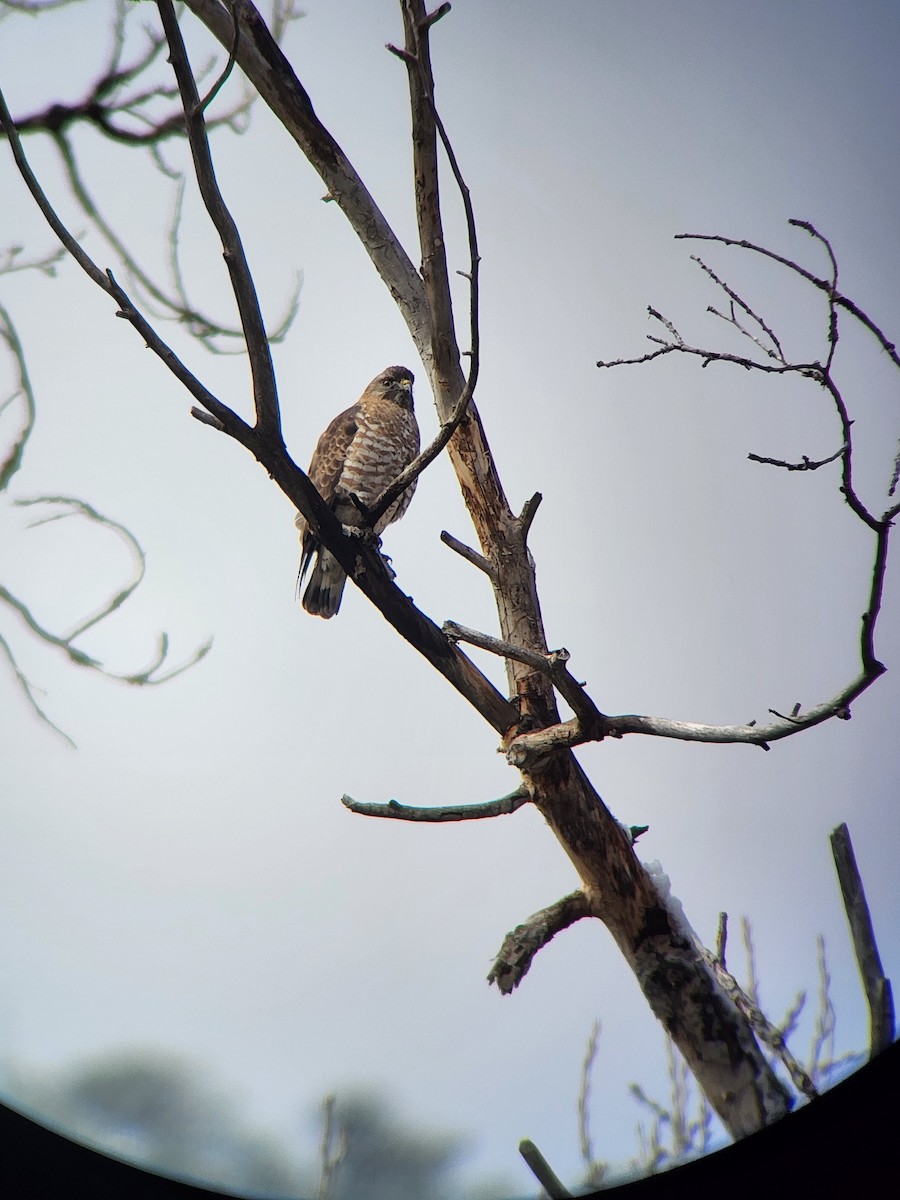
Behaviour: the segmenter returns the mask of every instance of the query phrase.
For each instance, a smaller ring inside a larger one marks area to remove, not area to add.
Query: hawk
[[[332,421],[319,439],[307,475],[343,525],[359,525],[360,509],[353,499],[355,495],[364,506],[372,505],[383,491],[419,453],[420,435],[413,409],[413,373],[403,366],[391,366],[382,371],[367,387],[358,401]],[[307,612],[328,619],[338,612],[347,575],[335,557],[320,542],[300,512],[295,519],[301,543],[301,557],[298,590],[314,556],[316,561],[301,603]],[[373,529],[376,536],[405,513],[417,484],[415,480],[378,519]]]

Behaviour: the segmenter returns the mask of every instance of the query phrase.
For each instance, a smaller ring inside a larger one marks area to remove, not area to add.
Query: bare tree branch
[[[591,738],[577,717],[529,732],[518,734],[509,741],[506,750],[507,763],[522,770],[531,769],[561,750],[571,749],[592,740],[600,740]]]
[[[813,461],[808,456],[804,455],[799,463],[793,463],[774,458],[762,456],[752,453],[748,453],[748,459],[758,463],[776,466],[791,471],[814,471],[837,460],[844,455],[847,446],[843,446],[831,455],[823,459]]]
[[[4,637],[0,634],[0,646],[27,701],[32,710],[38,718],[67,742],[72,748],[76,748],[76,743],[64,730],[54,723],[38,702],[36,693],[41,690],[34,683],[30,681],[18,665],[12,650]]]
[[[153,147],[171,138],[185,136],[184,115],[178,106],[163,116],[148,116],[147,111],[161,105],[168,106],[178,95],[177,89],[163,83],[152,83],[136,88],[131,86],[147,77],[166,45],[165,37],[149,34],[145,51],[129,66],[121,66],[125,40],[125,22],[132,5],[120,1],[116,6],[112,45],[106,63],[86,94],[76,102],[54,102],[42,110],[20,118],[16,122],[20,135],[43,132],[57,138],[75,125],[90,125],[108,139],[125,145]],[[212,118],[210,125],[236,127],[238,121],[246,115],[253,102],[252,94],[248,94],[231,109]],[[231,70],[227,65],[205,103],[209,103]],[[6,1],[5,8],[13,7]]]
[[[230,328],[198,310],[190,301],[183,278],[179,258],[179,240],[184,180],[182,173],[174,173],[177,186],[172,223],[168,234],[170,267],[175,295],[168,295],[143,269],[100,211],[83,178],[69,139],[61,129],[54,139],[62,160],[73,194],[87,217],[121,259],[131,281],[162,307],[164,317],[184,323],[194,337],[213,353],[222,353],[213,340],[217,338],[245,340],[242,327]],[[269,344],[276,344],[284,338],[299,309],[299,277],[284,313],[275,328],[266,334]]]
[[[834,1039],[836,1016],[830,996],[830,975],[827,968],[824,939],[820,933],[817,938],[817,962],[820,982],[819,999],[819,1008],[809,1057],[808,1072],[814,1078],[819,1078],[834,1060]]]
[[[168,655],[168,639],[165,633],[160,634],[157,651],[149,665],[140,671],[121,674],[112,671],[73,644],[76,639],[120,608],[141,583],[145,572],[145,553],[134,536],[124,525],[104,515],[82,500],[63,495],[14,499],[15,507],[51,506],[51,511],[31,522],[32,528],[71,516],[79,516],[114,533],[126,547],[132,560],[133,572],[129,581],[89,615],[83,618],[66,634],[53,633],[36,619],[31,606],[0,585],[0,598],[42,642],[63,652],[73,664],[95,670],[107,677],[140,686],[155,685],[169,680],[202,659],[211,647],[210,640],[180,665],[158,674]],[[6,343],[16,367],[19,385],[11,399],[21,398],[25,407],[25,421],[0,469],[0,493],[4,492],[21,465],[24,451],[36,420],[36,402],[29,376],[24,351],[9,313],[0,305],[0,336]],[[18,666],[13,650],[4,637],[3,651],[31,707],[38,717],[73,746],[73,740],[52,721],[36,699],[37,688]],[[45,270],[57,260],[55,255],[31,263],[36,269]]]
[[[130,67],[121,68],[126,15],[133,5],[118,3],[112,49],[103,70],[84,99],[72,104],[55,103],[41,112],[16,121],[20,134],[48,132],[60,155],[74,196],[87,217],[122,259],[132,284],[137,284],[173,318],[184,322],[211,353],[224,353],[214,339],[245,339],[243,328],[229,328],[197,310],[186,295],[178,259],[178,237],[184,176],[164,165],[159,148],[169,137],[186,137],[185,117],[181,108],[163,118],[148,117],[145,111],[159,101],[170,102],[178,97],[178,87],[155,82],[138,91],[123,90],[150,72],[167,40],[151,35],[146,52]],[[101,213],[80,171],[69,134],[74,125],[91,124],[107,137],[130,146],[148,147],[159,169],[179,184],[172,227],[169,233],[170,257],[174,295],[167,294],[141,267]],[[255,97],[251,90],[231,110],[206,118],[206,129],[226,127],[240,133],[239,122],[247,118]],[[299,281],[282,318],[267,336],[272,345],[282,339],[298,313]],[[211,101],[230,74],[234,63],[233,44],[224,69],[200,106],[206,115]],[[275,4],[274,33],[280,37],[287,22],[296,17],[289,5]],[[115,122],[123,115],[133,121],[127,127]]]
[[[590,1135],[590,1109],[591,1075],[599,1047],[601,1028],[601,1022],[597,1019],[591,1028],[581,1069],[578,1094],[578,1112],[579,1146],[585,1171],[584,1184],[592,1188],[599,1188],[605,1180],[606,1172],[605,1166],[595,1158]]]
[[[821,381],[824,368],[820,362],[798,363],[762,362],[744,355],[698,347],[687,344],[670,321],[656,310],[648,306],[648,314],[665,326],[673,340],[669,341],[648,334],[647,340],[659,344],[660,348],[641,356],[611,360],[600,360],[595,364],[599,368],[610,368],[628,365],[642,365],[673,352],[701,358],[704,368],[715,362],[729,363],[768,374],[796,374]],[[709,309],[714,315],[722,316],[716,309]]]
[[[884,974],[862,879],[857,865],[847,824],[843,823],[832,831],[830,840],[844,905],[850,928],[855,953],[869,1009],[870,1019],[870,1056],[874,1056],[890,1044],[894,1037],[894,1009],[891,984]]]
[[[462,626],[452,621],[446,621],[443,626],[444,632],[454,641],[461,641],[474,645],[491,653],[523,663],[547,675],[553,684],[575,713],[582,741],[601,740],[606,734],[606,716],[601,713],[585,690],[584,685],[575,679],[568,670],[569,652],[564,648],[543,655]]]
[[[325,183],[328,196],[341,208],[406,320],[423,363],[431,375],[431,355],[427,308],[422,280],[390,226],[330,131],[318,120],[309,97],[256,8],[246,0],[235,0],[230,11],[216,0],[187,0],[188,7],[208,28],[224,48],[230,47],[233,36],[233,13],[239,23],[241,35],[236,54],[237,62],[264,100],[288,131]]]
[[[316,1200],[333,1200],[333,1191],[337,1170],[347,1154],[349,1146],[349,1135],[346,1126],[342,1125],[338,1133],[338,1119],[335,1112],[336,1098],[335,1094],[329,1094],[323,1102],[322,1132],[319,1155],[319,1179],[316,1192]]]
[[[145,568],[144,552],[134,536],[126,527],[100,513],[90,505],[76,498],[61,496],[48,496],[14,501],[18,506],[45,505],[62,506],[62,510],[48,515],[33,523],[38,525],[72,516],[80,516],[115,533],[128,549],[135,567],[131,579],[92,614],[80,620],[67,634],[57,634],[46,628],[34,615],[29,606],[0,584],[0,599],[16,612],[29,629],[45,643],[62,651],[72,664],[100,671],[109,678],[136,685],[150,686],[165,682],[186,670],[204,657],[212,646],[211,640],[200,647],[184,662],[162,674],[156,674],[168,655],[168,637],[164,632],[159,636],[158,649],[149,665],[136,672],[119,673],[112,671],[74,644],[77,638],[120,608],[142,581]]]
[[[421,807],[404,805],[394,800],[383,803],[360,802],[345,794],[341,801],[349,811],[357,814],[375,817],[430,823],[439,823],[491,818],[512,813],[532,800],[525,787],[519,787],[509,794],[499,799],[476,804],[457,806]]]
[[[497,985],[502,994],[509,994],[523,979],[536,955],[555,935],[579,920],[593,915],[588,899],[583,891],[578,890],[535,913],[525,922],[507,934],[488,976],[488,982]]]
[[[478,377],[480,360],[479,303],[479,277],[480,261],[475,220],[470,191],[464,179],[454,150],[434,101],[433,79],[428,58],[421,52],[428,47],[421,37],[447,10],[437,11],[420,23],[414,16],[406,21],[407,34],[413,33],[413,49],[400,50],[389,43],[387,49],[403,60],[410,70],[418,73],[422,93],[427,101],[464,206],[469,250],[470,267],[465,276],[469,280],[470,296],[470,365],[465,385],[447,420],[443,422],[437,436],[398,476],[371,508],[370,519],[374,522],[444,448],[464,418],[473,397]],[[441,242],[440,255],[443,260],[443,271],[446,276],[446,263]],[[437,177],[427,183],[437,192]],[[423,271],[427,283],[428,273],[423,260]],[[446,288],[448,282],[445,277],[442,282]]]
[[[762,1011],[755,996],[753,982],[750,992],[744,990],[726,967],[724,961],[702,947],[702,953],[712,967],[721,986],[748,1020],[759,1038],[785,1066],[796,1088],[809,1099],[816,1098],[818,1092],[812,1081],[787,1046],[785,1031],[777,1029],[768,1019]]]
[[[521,513],[518,519],[519,532],[523,540],[527,540],[528,534],[538,508],[542,501],[543,497],[540,492],[535,492],[524,505]]]
[[[857,678],[833,698],[794,715],[764,724],[758,724],[754,721],[741,725],[722,726],[632,714],[606,716],[606,736],[618,737],[636,733],[688,741],[719,743],[748,743],[767,749],[772,743],[833,718],[844,720],[850,719],[850,704],[873,684],[886,670],[882,664],[872,661]]]
[[[491,580],[495,580],[497,575],[496,569],[488,559],[450,534],[446,531],[442,531],[440,537],[442,542],[474,566],[486,574]]]
[[[34,175],[26,158],[16,129],[3,96],[0,91],[0,119],[10,143],[20,173],[48,223],[65,248],[94,283],[114,299],[119,307],[116,315],[129,321],[143,338],[145,342],[207,411],[217,417],[232,436],[238,437],[238,431],[246,431],[250,429],[236,414],[219,402],[181,362],[171,349],[157,334],[133,304],[125,291],[119,286],[111,272],[101,270],[63,224]]]
[[[818,277],[792,260],[766,248],[746,240],[729,238],[720,235],[700,234],[677,234],[676,239],[701,240],[710,241],[751,251],[779,263],[798,274],[814,286],[828,294],[832,295],[832,282]],[[846,310],[871,332],[898,368],[900,368],[900,356],[897,352],[896,345],[890,341],[874,321],[856,305],[854,301],[835,290],[833,296],[835,306]],[[809,231],[812,227],[806,222],[791,218],[789,224]],[[821,237],[816,232],[814,236]]]
[[[707,311],[725,320],[736,328],[741,335],[748,338],[768,356],[783,364],[787,362],[779,340],[769,325],[726,283],[698,256],[692,256],[692,260],[725,292],[731,302],[728,315],[723,314],[712,306],[708,307]],[[737,319],[735,305],[744,311],[762,331],[773,345],[767,347],[762,340],[745,328]]]
[[[548,1200],[568,1200],[571,1196],[536,1145],[529,1139],[522,1139],[519,1144],[519,1153],[541,1186]]]
[[[599,367],[649,362],[663,354],[680,353],[702,357],[704,367],[713,362],[728,362],[767,373],[794,373],[813,380],[829,394],[841,425],[842,449],[827,458],[814,461],[805,456],[798,464],[750,453],[751,460],[795,471],[817,469],[833,461],[841,461],[841,494],[857,518],[875,534],[875,549],[867,608],[862,617],[860,639],[861,674],[830,701],[819,704],[800,717],[798,712],[772,726],[716,727],[644,717],[609,717],[607,735],[617,736],[633,731],[691,740],[752,742],[768,748],[768,743],[833,717],[847,719],[850,703],[885,672],[875,650],[875,630],[882,603],[890,530],[900,510],[900,503],[892,504],[879,517],[862,501],[856,489],[854,477],[853,419],[831,371],[839,341],[837,309],[842,307],[873,332],[898,368],[900,363],[893,346],[865,312],[837,291],[838,265],[830,242],[808,221],[791,220],[790,224],[802,229],[824,246],[831,266],[830,279],[820,279],[796,263],[748,242],[711,235],[703,239],[755,251],[790,269],[827,294],[829,309],[826,361],[793,363],[786,360],[778,337],[754,310],[701,260],[694,259],[727,295],[732,303],[732,316],[727,318],[775,363],[687,345],[673,324],[652,308],[647,311],[667,329],[670,340],[650,337],[660,348],[638,358],[598,362]],[[755,321],[772,343],[773,350],[742,327],[733,314],[735,303]],[[899,468],[899,456],[887,495],[892,497]],[[677,235],[696,239],[702,235]]]
[[[722,911],[719,915],[715,956],[717,961],[724,967],[726,967],[726,946],[727,940],[728,918],[727,912]]]
[[[181,94],[190,145],[200,192],[208,212],[221,240],[225,259],[246,340],[251,371],[257,422],[260,432],[273,442],[282,440],[276,381],[268,341],[256,291],[237,227],[218,187],[206,133],[203,108],[189,63],[171,0],[159,0],[158,6],[169,47],[170,58]],[[229,64],[233,61],[239,38],[239,27],[235,16]]]
[[[10,315],[6,308],[0,305],[0,337],[6,344],[15,362],[18,378],[18,388],[3,406],[20,397],[25,409],[23,424],[5,459],[0,465],[0,492],[5,491],[14,475],[20,469],[26,445],[32,433],[36,417],[36,406],[23,349]]]

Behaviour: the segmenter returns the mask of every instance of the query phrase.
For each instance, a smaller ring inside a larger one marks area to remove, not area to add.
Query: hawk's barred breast
[[[412,403],[412,372],[402,367],[389,367],[378,376],[367,387],[357,403],[333,420],[320,438],[309,467],[309,477],[326,502],[345,524],[358,524],[359,512],[351,497],[356,496],[363,505],[372,505],[385,489],[418,454],[420,438]],[[328,618],[338,612],[346,576],[336,559],[322,546],[299,512],[295,520],[300,535],[302,551],[300,575],[301,582],[314,554],[316,561],[302,604],[308,612]],[[373,529],[377,535],[406,512],[415,490],[415,480],[380,518]]]

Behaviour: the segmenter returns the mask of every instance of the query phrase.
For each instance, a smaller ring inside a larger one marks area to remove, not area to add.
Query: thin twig
[[[755,978],[751,978],[746,989],[742,987],[721,961],[709,951],[701,947],[701,952],[714,971],[719,983],[748,1021],[759,1038],[784,1065],[797,1089],[810,1099],[819,1094],[810,1076],[803,1068],[787,1046],[784,1032],[774,1027],[762,1011],[755,996]],[[753,955],[751,942],[749,953]]]
[[[0,465],[0,492],[5,491],[12,478],[21,467],[25,448],[33,430],[36,417],[36,408],[34,395],[27,367],[24,351],[11,317],[7,309],[0,304],[0,337],[7,345],[14,359],[18,376],[18,385],[15,395],[20,396],[24,403],[25,412],[22,426],[5,459]]]
[[[819,1007],[811,1047],[808,1065],[809,1075],[818,1080],[823,1076],[834,1061],[834,1039],[836,1016],[830,993],[830,975],[827,965],[824,937],[820,934],[817,938],[817,963],[819,978]]]
[[[62,222],[42,189],[27,160],[16,128],[11,117],[3,95],[0,90],[0,117],[20,173],[49,225],[65,248],[91,280],[118,304],[118,315],[130,322],[152,350],[204,408],[218,418],[231,435],[246,444],[246,437],[249,427],[230,409],[219,401],[185,366],[174,352],[160,337],[135,306],[126,292],[117,283],[111,271],[103,271],[91,258]]]
[[[764,247],[743,239],[734,239],[720,235],[698,234],[677,234],[675,239],[700,240],[711,241],[748,250],[768,258],[790,269],[827,294],[831,293],[832,286],[830,281],[818,277],[792,260]],[[835,305],[852,314],[878,341],[897,367],[900,368],[900,356],[894,343],[890,341],[874,321],[849,298],[835,291],[833,298]],[[806,223],[791,220],[790,224],[806,227]]]
[[[761,464],[777,466],[792,472],[799,471],[814,471],[839,459],[844,455],[847,447],[843,446],[829,456],[820,460],[811,460],[805,454],[799,463],[794,463],[770,457],[761,456],[754,453],[748,453],[748,459]]]
[[[732,303],[730,317],[723,317],[737,328],[742,335],[747,337],[757,345],[768,357],[775,358],[784,364],[786,360],[779,339],[769,325],[749,306],[745,300],[726,283],[698,256],[691,256],[693,261],[724,291]],[[774,350],[769,347],[743,327],[737,320],[734,311],[734,304],[738,305],[762,330],[772,343]],[[717,310],[710,308],[709,311],[722,316]]]
[[[581,1068],[578,1096],[578,1120],[580,1149],[585,1171],[584,1184],[595,1189],[602,1184],[606,1173],[604,1164],[595,1159],[590,1134],[590,1101],[592,1069],[598,1052],[601,1027],[601,1022],[597,1019],[592,1026]]]
[[[173,217],[168,239],[170,250],[169,259],[176,299],[169,295],[149,277],[100,211],[79,170],[77,158],[65,133],[62,129],[55,136],[55,143],[62,159],[73,194],[88,218],[122,260],[131,282],[135,283],[167,311],[166,319],[174,319],[186,324],[193,335],[209,350],[215,353],[221,352],[210,339],[216,337],[245,340],[241,327],[230,328],[202,313],[191,304],[183,282],[178,254],[179,232],[184,187],[182,174],[176,174],[177,186]],[[295,285],[286,312],[274,330],[266,335],[271,345],[283,339],[298,310],[299,287]]]
[[[61,728],[53,722],[38,702],[36,694],[40,689],[30,681],[18,665],[12,650],[5,638],[0,633],[0,650],[2,650],[29,705],[38,718],[61,737],[73,748],[77,748],[73,739]]]

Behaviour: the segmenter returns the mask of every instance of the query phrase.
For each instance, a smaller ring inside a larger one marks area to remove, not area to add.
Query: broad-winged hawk
[[[358,401],[332,421],[319,439],[307,474],[343,525],[360,525],[361,513],[351,496],[357,497],[363,506],[372,505],[403,468],[417,456],[421,439],[413,409],[413,373],[403,366],[391,366],[382,371],[367,387]],[[301,559],[298,589],[315,555],[315,564],[302,601],[305,611],[328,619],[338,612],[347,575],[333,555],[319,541],[300,512],[295,519],[301,542]],[[375,523],[376,536],[405,513],[415,489],[415,480]]]

